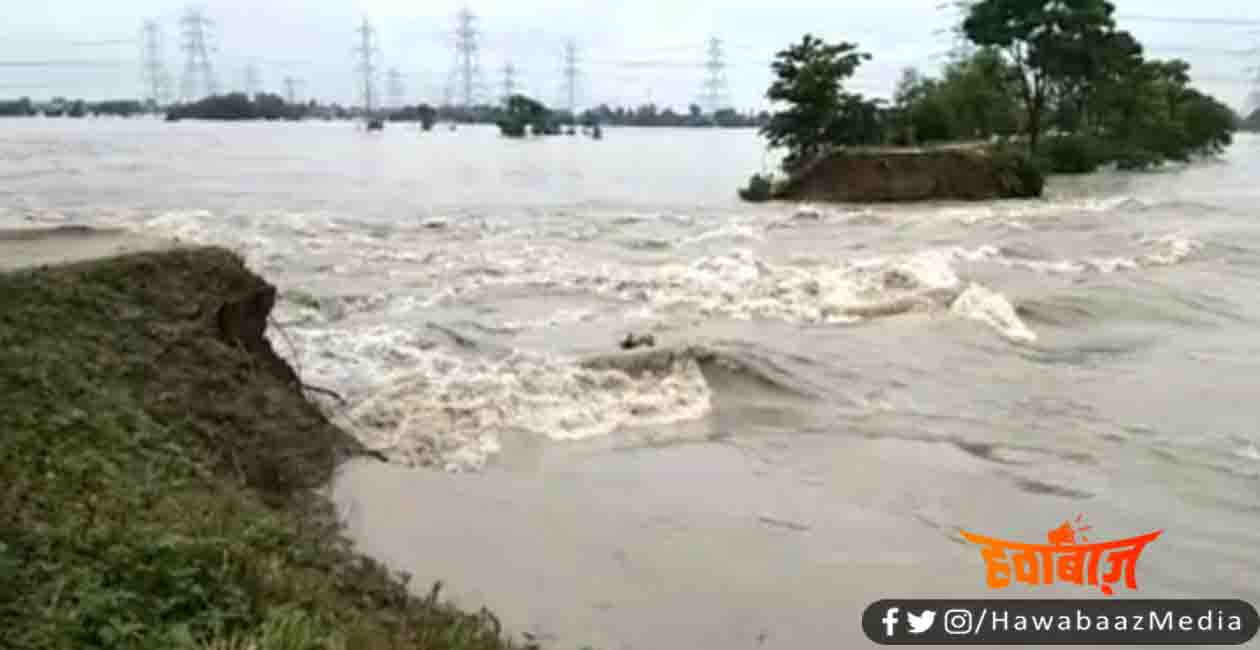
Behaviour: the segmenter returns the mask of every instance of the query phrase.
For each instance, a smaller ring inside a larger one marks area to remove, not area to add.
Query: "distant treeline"
[[[767,112],[742,114],[733,109],[722,109],[706,115],[698,105],[691,105],[687,113],[680,113],[669,107],[662,108],[654,104],[646,104],[635,107],[621,107],[613,108],[605,104],[581,112],[575,117],[567,110],[548,110],[552,120],[562,124],[661,127],[699,127],[714,126],[732,128],[761,126],[769,117]],[[511,119],[505,107],[494,105],[480,105],[470,108],[444,106],[437,109],[439,120],[466,123],[498,124]]]
[[[127,117],[147,112],[145,104],[134,100],[116,100],[91,103],[81,100],[69,100],[57,98],[45,104],[38,104],[26,97],[16,100],[0,101],[0,117],[28,117],[42,114],[53,117],[68,117],[77,118],[101,115],[113,115]]]
[[[249,120],[352,119],[366,116],[362,109],[344,107],[338,104],[288,103],[279,95],[262,93],[250,96],[240,92],[211,96],[195,102],[172,105],[164,110],[169,119]],[[729,108],[705,114],[698,105],[691,105],[686,113],[653,104],[613,108],[606,104],[581,112],[575,117],[565,110],[548,110],[549,119],[558,124],[602,125],[654,127],[705,127],[742,128],[763,126],[770,117],[766,112],[741,113]],[[133,100],[118,100],[93,103],[58,98],[46,103],[37,103],[28,98],[0,102],[0,117],[47,115],[52,116],[85,117],[91,115],[118,115],[127,117],[138,114],[162,112],[156,105]],[[436,107],[423,104],[374,111],[373,116],[396,122],[417,122],[430,129],[436,121],[485,124],[498,124],[511,119],[506,107],[498,105],[480,105],[469,108],[449,106]]]
[[[177,105],[170,108],[167,112],[168,119],[243,120],[260,120],[303,119],[311,106],[302,104],[288,104],[281,96],[263,93],[256,94],[252,98],[243,93],[231,93],[224,95],[215,95],[193,103]]]

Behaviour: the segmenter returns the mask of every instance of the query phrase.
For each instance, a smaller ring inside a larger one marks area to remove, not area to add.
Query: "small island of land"
[[[746,200],[914,201],[928,199],[974,199],[1040,197],[1045,175],[1090,173],[1106,165],[1133,171],[1220,153],[1231,144],[1234,131],[1260,119],[1256,114],[1243,121],[1226,104],[1190,86],[1189,64],[1181,60],[1148,60],[1135,36],[1115,26],[1113,3],[1103,0],[1051,4],[1021,0],[981,0],[971,4],[961,27],[972,49],[955,57],[938,80],[907,69],[897,87],[892,105],[847,91],[843,85],[871,55],[849,42],[829,44],[811,35],[777,54],[767,98],[781,107],[760,130],[773,146],[786,150],[781,179],[758,173],[739,194]]]

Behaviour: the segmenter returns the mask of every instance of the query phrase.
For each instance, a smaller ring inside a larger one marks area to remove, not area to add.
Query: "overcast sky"
[[[682,107],[700,100],[707,38],[719,35],[725,44],[727,96],[739,109],[762,108],[771,54],[809,31],[829,40],[852,40],[874,55],[850,86],[863,93],[888,96],[902,67],[911,66],[935,72],[952,42],[945,30],[956,17],[933,0],[645,0],[617,3],[594,3],[583,0],[470,0],[468,7],[478,16],[481,96],[494,98],[501,93],[503,64],[511,60],[520,71],[517,88],[550,104],[563,105],[563,43],[574,38],[579,54],[578,106],[654,103]],[[361,102],[361,85],[355,81],[355,28],[365,15],[378,30],[381,70],[396,67],[403,77],[408,101],[440,102],[452,78],[455,14],[465,3],[453,1],[377,0],[206,0],[196,5],[214,22],[212,62],[219,85],[224,90],[244,89],[248,62],[255,61],[264,90],[279,92],[286,75],[303,80],[302,97],[346,103]],[[157,20],[164,37],[164,62],[177,90],[183,71],[178,22],[187,5],[166,0],[124,0],[30,4],[13,1],[0,28],[0,96],[136,97],[142,94],[138,33],[143,20]],[[1258,73],[1260,39],[1260,5],[1254,0],[1116,0],[1121,27],[1131,30],[1148,48],[1148,56],[1184,58],[1192,63],[1197,85],[1241,108]],[[37,68],[14,65],[40,61],[56,64]],[[1192,18],[1199,22],[1169,22],[1150,18]],[[387,90],[382,73],[377,92]]]

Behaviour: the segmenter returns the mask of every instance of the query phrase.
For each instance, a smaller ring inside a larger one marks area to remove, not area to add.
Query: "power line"
[[[92,47],[111,46],[134,45],[135,41],[132,39],[109,39],[105,40],[81,41],[71,41],[69,45],[77,47]]]
[[[189,8],[181,20],[183,43],[183,49],[186,55],[184,75],[181,86],[181,100],[190,101],[205,96],[217,94],[218,89],[209,55],[208,31],[212,24],[198,9]]]
[[[362,20],[361,26],[356,30],[360,37],[360,42],[355,51],[360,55],[359,71],[362,76],[361,80],[365,112],[370,114],[373,109],[376,66],[374,61],[376,53],[376,47],[374,43],[374,31],[366,16]]]
[[[1249,19],[1202,17],[1182,17],[1139,15],[1117,15],[1119,21],[1158,22],[1185,24],[1212,25],[1223,26],[1255,26],[1260,25],[1260,19]]]

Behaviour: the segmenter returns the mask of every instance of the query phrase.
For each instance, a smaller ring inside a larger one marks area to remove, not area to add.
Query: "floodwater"
[[[581,137],[509,142],[489,128],[366,133],[344,123],[226,125],[113,120],[0,120],[0,228],[76,224],[108,226],[234,248],[282,291],[271,340],[311,384],[339,392],[348,404],[326,404],[338,422],[397,462],[348,464],[330,489],[361,549],[412,575],[419,591],[438,579],[459,603],[492,608],[510,629],[562,648],[813,648],[867,645],[858,622],[864,606],[879,598],[985,598],[985,563],[958,530],[1041,544],[1048,530],[1081,515],[1094,542],[1165,531],[1140,557],[1137,593],[1118,586],[1117,596],[1260,599],[1260,335],[1260,138],[1242,135],[1224,158],[1155,172],[1052,179],[1045,200],[876,206],[749,205],[734,198],[747,176],[776,164],[753,131],[608,129],[602,142]],[[1004,596],[1096,597],[1095,587],[1012,587]],[[617,345],[627,333],[653,334],[657,348],[628,358]]]

